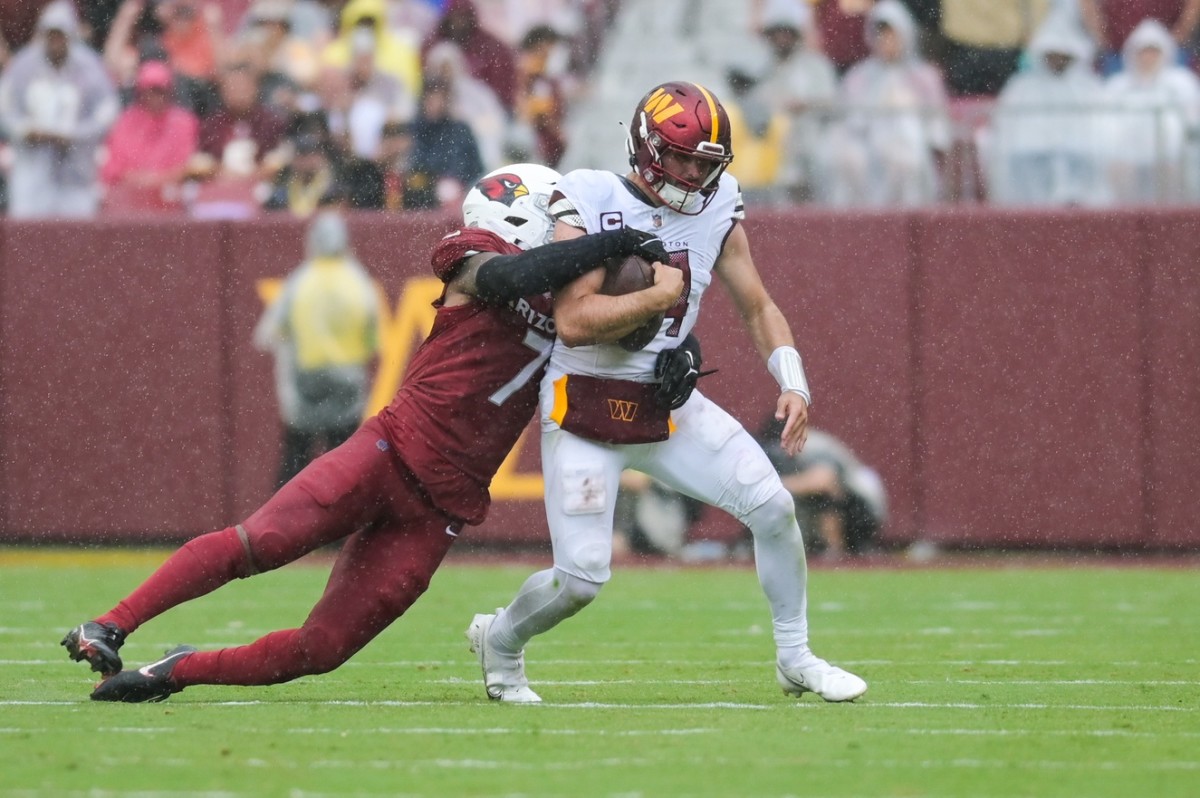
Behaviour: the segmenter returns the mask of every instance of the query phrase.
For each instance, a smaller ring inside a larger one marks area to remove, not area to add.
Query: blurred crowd
[[[478,176],[508,161],[558,162],[564,147],[562,124],[569,97],[595,48],[591,32],[605,29],[612,5],[602,0],[513,0],[475,3],[471,0],[261,0],[245,3],[200,0],[0,0],[0,65],[0,121],[8,214],[14,217],[85,217],[108,211],[186,210],[197,216],[235,218],[272,208],[307,216],[332,200],[351,208],[401,210],[457,205]],[[244,11],[236,21],[226,18],[227,9],[241,5]],[[18,10],[33,12],[21,30]]]
[[[748,199],[778,203],[814,201],[837,207],[910,207],[942,201],[982,201],[1010,205],[1107,206],[1126,204],[1200,201],[1200,83],[1195,72],[1199,0],[755,0],[755,24],[768,55],[729,64],[727,95],[736,107],[735,161],[729,170],[741,180]]]
[[[11,217],[89,217],[102,213],[165,211],[234,219],[273,209],[307,217],[326,205],[395,211],[457,206],[476,177],[505,162],[531,161],[557,167],[568,149],[568,113],[587,93],[599,53],[621,43],[605,39],[616,13],[655,12],[646,0],[0,0],[0,204]],[[729,0],[748,12],[752,46],[722,55],[724,84],[714,87],[730,113],[736,158],[731,168],[752,204],[822,203],[838,207],[900,207],[963,199],[1009,204],[1086,205],[1200,201],[1200,83],[1195,72],[1198,0]]]

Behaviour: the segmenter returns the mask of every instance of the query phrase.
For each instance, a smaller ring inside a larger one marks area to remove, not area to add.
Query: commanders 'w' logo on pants
[[[614,420],[626,422],[631,422],[635,419],[638,408],[638,403],[626,400],[612,399],[607,399],[610,416]]]

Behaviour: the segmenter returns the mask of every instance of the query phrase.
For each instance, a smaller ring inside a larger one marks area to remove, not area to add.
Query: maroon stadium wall
[[[815,391],[814,423],[840,436],[883,475],[892,505],[884,539],[897,544],[922,538],[948,545],[1200,548],[1191,487],[1200,466],[1200,282],[1194,260],[1200,249],[1200,212],[1005,212],[951,208],[929,212],[850,215],[814,211],[758,213],[747,223],[757,263],[774,298],[793,324]],[[250,222],[0,223],[0,541],[131,541],[177,539],[239,521],[271,494],[279,436],[270,356],[252,349],[251,332],[272,285],[302,258],[304,227],[292,219],[272,217]],[[388,397],[431,315],[428,252],[454,220],[441,215],[354,217],[351,227],[354,248],[388,295],[387,350],[376,379],[377,402]],[[701,383],[704,391],[754,430],[772,410],[775,391],[729,299],[719,287],[710,292],[698,331],[713,375]],[[532,430],[495,482],[493,515],[470,538],[489,543],[543,542],[536,433]],[[733,520],[714,510],[703,518],[697,535],[726,538],[738,532]]]

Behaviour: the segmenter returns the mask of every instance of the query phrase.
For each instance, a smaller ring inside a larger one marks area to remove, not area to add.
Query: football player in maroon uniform
[[[483,177],[463,201],[464,226],[446,236],[432,252],[433,270],[445,283],[432,330],[415,355],[392,403],[368,421],[344,444],[316,460],[241,524],[197,537],[183,546],[115,608],[71,630],[62,641],[74,661],[86,661],[106,678],[92,691],[92,700],[133,702],[160,701],[187,687],[200,684],[263,685],[336,669],[408,609],[423,591],[464,525],[481,524],[488,510],[490,480],[532,417],[554,336],[549,292],[613,257],[637,254],[656,263],[656,284],[625,298],[644,313],[669,309],[682,291],[682,272],[669,266],[661,241],[648,234],[626,229],[551,244],[553,224],[546,209],[559,174],[545,167],[519,163]],[[300,628],[273,632],[248,645],[202,652],[183,645],[141,669],[123,670],[118,648],[139,626],[174,606],[206,594],[231,581],[278,568],[322,546],[344,539],[324,593]],[[663,394],[686,392],[695,384],[694,353],[682,349],[664,365]]]

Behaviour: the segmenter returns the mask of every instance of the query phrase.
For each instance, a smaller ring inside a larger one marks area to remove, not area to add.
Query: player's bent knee
[[[427,589],[430,583],[430,577],[423,573],[400,573],[381,593],[378,598],[379,608],[379,613],[392,619],[400,617]]]
[[[595,542],[578,547],[571,557],[573,570],[596,582],[604,582],[611,566],[611,546],[600,542]]]
[[[790,533],[795,525],[795,507],[793,497],[781,487],[764,502],[747,515],[745,522],[755,537],[774,536]]]
[[[293,544],[287,535],[277,530],[267,530],[253,535],[248,542],[248,555],[252,560],[253,566],[259,571],[264,572],[276,569],[292,561],[295,557],[292,553]]]

